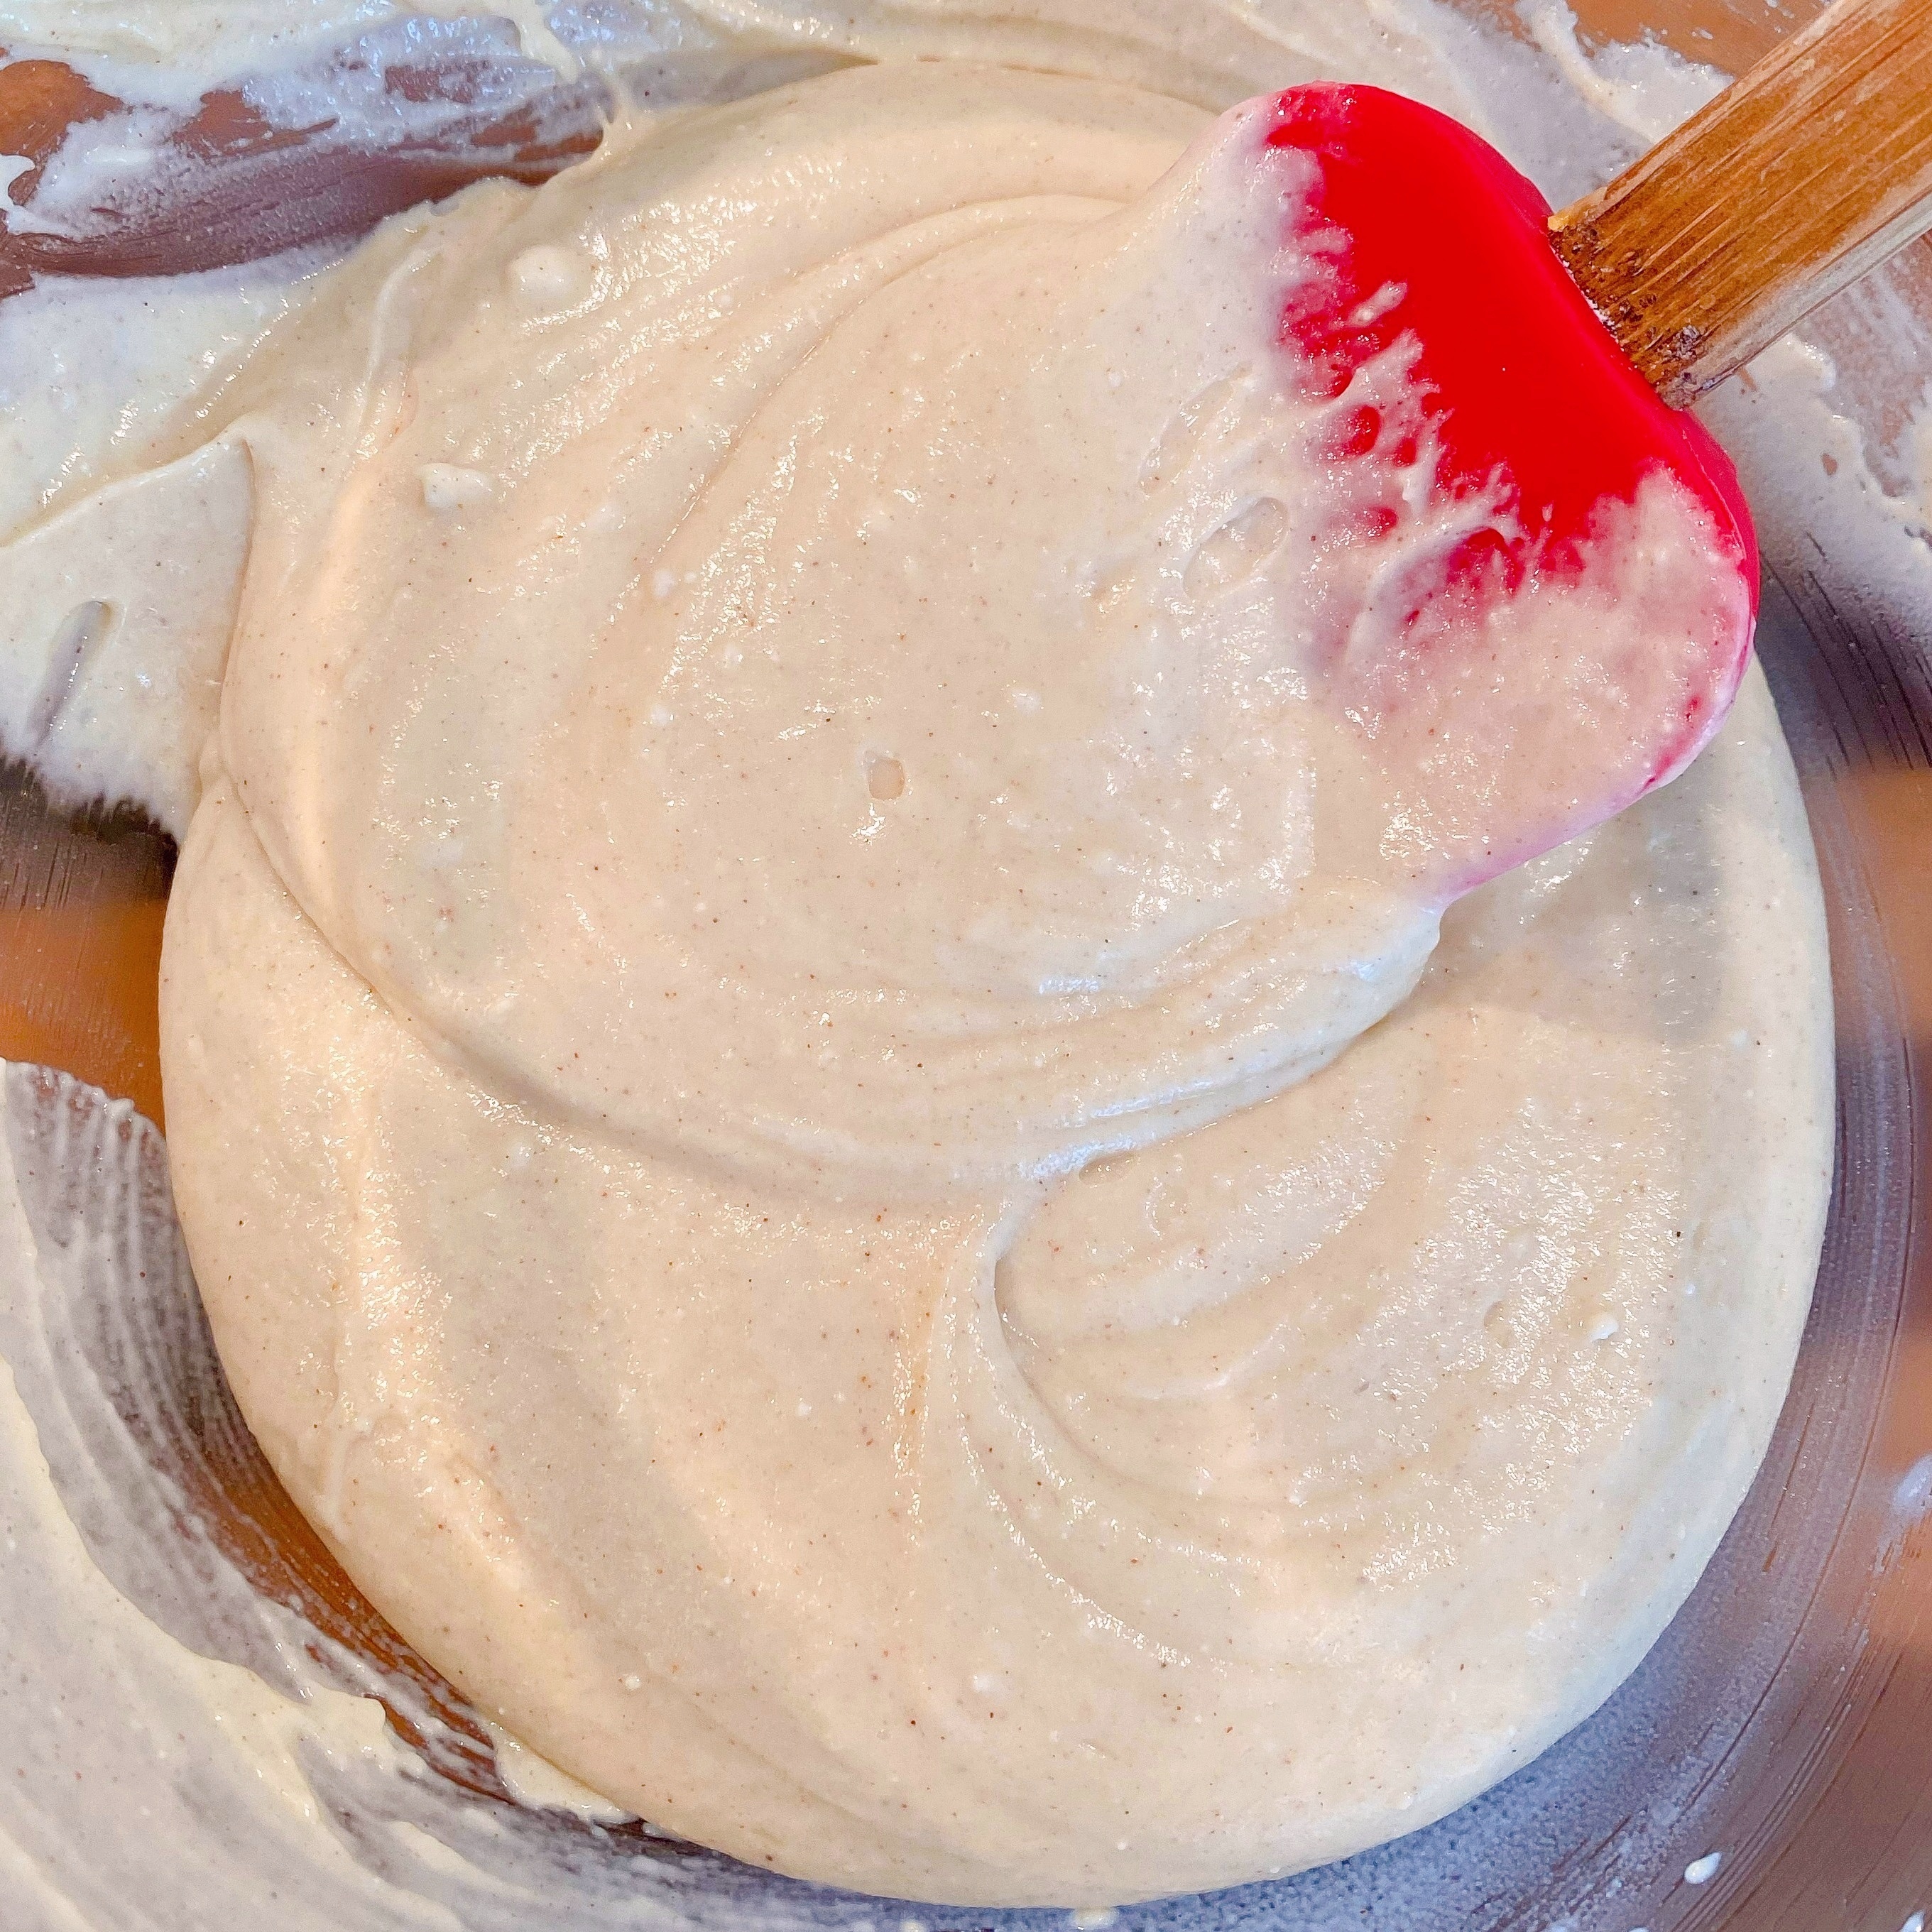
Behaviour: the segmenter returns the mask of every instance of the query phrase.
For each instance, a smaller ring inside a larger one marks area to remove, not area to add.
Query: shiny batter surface
[[[1246,308],[1162,236],[1158,183],[1206,121],[1198,108],[1114,84],[981,68],[890,65],[830,76],[638,134],[537,194],[490,188],[384,230],[250,366],[224,448],[248,452],[252,542],[221,706],[170,914],[164,1039],[177,1198],[230,1376],[281,1477],[380,1608],[514,1735],[653,1822],[801,1876],[957,1902],[1090,1904],[1227,1883],[1334,1858],[1439,1816],[1538,1752],[1620,1682],[1685,1595],[1750,1482],[1784,1394],[1815,1267],[1829,1162],[1831,1095],[1822,910],[1790,763],[1755,672],[1718,744],[1670,789],[1451,908],[1434,859],[1479,842],[1508,797],[1405,793],[1400,753],[1342,730],[1296,648],[1327,622],[1374,658],[1376,582],[1330,558],[1334,498],[1262,367],[1272,264],[1257,217]],[[1524,662],[1560,668],[1564,622],[1627,626],[1634,658],[1661,664],[1705,578],[1700,533],[1672,502],[1640,497],[1581,602],[1522,616]],[[1223,183],[1208,228],[1239,251],[1250,202]]]

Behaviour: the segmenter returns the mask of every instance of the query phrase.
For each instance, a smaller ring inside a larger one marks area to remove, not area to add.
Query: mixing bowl
[[[1762,1474],[1707,1574],[1654,1652],[1601,1712],[1520,1774],[1447,1820],[1342,1864],[1265,1886],[1124,1910],[1127,1928],[1386,1928],[1388,1932],[1918,1931],[1932,1906],[1932,616],[1871,580],[1833,528],[1768,529],[1761,650],[1804,782],[1831,917],[1840,1083],[1837,1175],[1817,1292],[1790,1400]],[[226,1395],[183,1266],[152,1270],[146,1300],[112,1312],[116,1330],[160,1381],[146,1474],[239,1574],[375,1670],[394,1725],[425,1749],[442,1803],[498,1814],[497,1862],[521,1904],[460,1877],[411,1879],[470,1927],[548,1923],[625,1924],[627,1877],[652,1876],[655,1906],[707,1924],[893,1924],[899,1909],[792,1884],[625,1826],[514,1805],[484,1727],[361,1598],[278,1489]],[[154,982],[172,848],[133,814],[56,814],[22,767],[0,772],[0,1056],[65,1068],[160,1120]],[[1932,374],[1932,335],[1913,334],[1908,311],[1932,318],[1932,242],[1817,316],[1809,331],[1838,368],[1834,403],[1862,423],[1876,469]],[[364,167],[341,164],[292,197],[272,155],[247,194],[278,196],[277,242],[338,232],[476,171],[477,162],[420,153]],[[1690,57],[1737,70],[1810,9],[1726,0],[1666,7],[1600,0],[1582,8],[1584,31],[1624,40],[1652,32]],[[0,152],[44,152],[82,103],[58,74],[0,66]],[[490,162],[533,178],[570,160],[587,136],[499,114],[488,129]],[[222,209],[123,251],[135,271],[202,265],[234,248]],[[1064,1923],[1064,1915],[918,1909],[932,1928]],[[59,260],[13,243],[0,258],[0,292]],[[206,110],[218,133],[247,148],[246,117],[232,99]],[[171,1628],[195,1621],[178,1603],[144,1604]],[[158,1140],[143,1172],[158,1200],[166,1185]]]

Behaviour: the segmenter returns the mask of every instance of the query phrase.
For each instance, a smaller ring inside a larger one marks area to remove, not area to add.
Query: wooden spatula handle
[[[1815,306],[1932,226],[1932,0],[1839,0],[1610,184],[1550,218],[1552,242],[1598,313],[1665,401],[1680,407],[1731,372]]]

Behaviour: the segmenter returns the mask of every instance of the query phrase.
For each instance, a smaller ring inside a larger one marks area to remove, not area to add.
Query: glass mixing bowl
[[[1342,1864],[1271,1884],[1123,1910],[1119,1925],[1200,1932],[1239,1925],[1415,1932],[1918,1932],[1932,1904],[1932,643],[1925,612],[1896,608],[1816,530],[1768,544],[1760,649],[1804,781],[1832,922],[1839,1071],[1838,1173],[1817,1291],[1790,1399],[1763,1471],[1708,1573],[1661,1641],[1604,1709],[1520,1774],[1445,1821]],[[632,1858],[678,1867],[691,1918],[712,1924],[879,1922],[879,1903],[813,1891],[625,1827],[510,1808],[485,1732],[460,1698],[381,1622],[280,1491],[227,1397],[192,1298],[128,1312],[171,1366],[178,1396],[143,1450],[238,1570],[383,1672],[393,1722],[412,1741],[435,1733],[429,1761],[454,1802],[500,1808],[558,1925],[616,1923],[591,1902]],[[161,1120],[154,987],[172,846],[133,814],[61,816],[19,766],[0,768],[0,1057],[66,1068]],[[541,177],[589,145],[567,99],[536,119],[482,103],[459,129],[470,150],[332,159],[320,172],[254,128],[235,96],[206,104],[197,139],[250,163],[236,203],[207,206],[171,233],[123,242],[123,272],[164,272],[232,258],[250,206],[272,245],[344,232],[488,168]],[[1932,377],[1896,328],[1900,304],[1932,319],[1932,242],[1924,242],[1807,326],[1838,367],[1837,398],[1882,452]],[[1625,40],[1651,32],[1685,55],[1738,71],[1811,8],[1767,0],[1597,0],[1579,8],[1585,32]],[[64,70],[0,64],[0,152],[44,159],[89,100]],[[38,268],[82,267],[47,242],[0,242],[0,297]],[[933,1929],[1066,1922],[1064,1915],[920,1909]]]

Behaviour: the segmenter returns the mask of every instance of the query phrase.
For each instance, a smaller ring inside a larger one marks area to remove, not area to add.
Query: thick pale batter
[[[1456,907],[1432,953],[1442,899],[1548,771],[1498,737],[1499,790],[1412,794],[1326,710],[1301,624],[1378,663],[1376,560],[1406,566],[1439,533],[1376,518],[1363,571],[1330,566],[1333,483],[1256,358],[1272,284],[1126,273],[1145,230],[1120,222],[1204,123],[1198,110],[1113,86],[979,68],[897,66],[838,75],[626,140],[538,194],[496,188],[391,226],[258,358],[226,437],[251,464],[255,522],[221,717],[170,913],[164,1038],[177,1196],[234,1386],[283,1478],[385,1612],[516,1735],[656,1822],[804,1876],[956,1901],[1089,1903],[1226,1883],[1336,1857],[1439,1815],[1533,1755],[1608,1694],[1682,1601],[1744,1491],[1782,1398],[1815,1264],[1830,1154],[1822,919],[1791,769],[1755,674],[1718,746],[1675,787]],[[1565,622],[1612,628],[1646,676],[1706,623],[1707,540],[1681,505],[1646,491],[1565,605],[1525,604],[1514,646],[1560,691]]]

